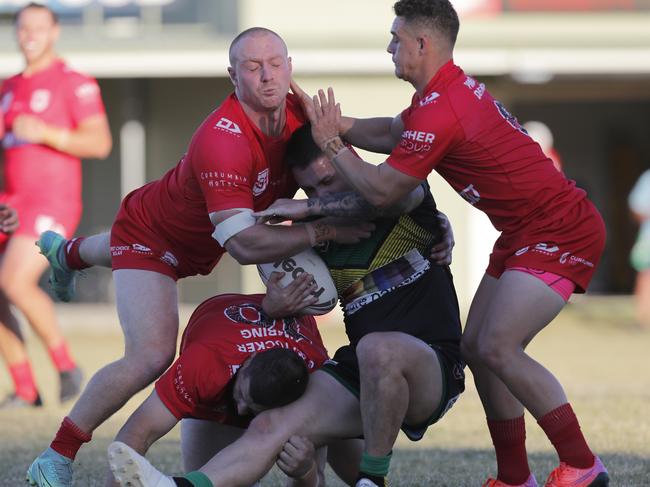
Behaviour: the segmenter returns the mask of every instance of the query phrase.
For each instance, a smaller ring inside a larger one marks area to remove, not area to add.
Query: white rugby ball
[[[322,315],[332,310],[336,305],[338,299],[337,290],[327,267],[324,262],[313,249],[309,248],[291,257],[285,258],[272,263],[260,264],[257,265],[258,271],[265,286],[272,272],[284,272],[285,274],[279,282],[284,288],[293,281],[296,277],[305,272],[311,274],[316,282],[317,288],[312,294],[318,299],[316,303],[306,307],[302,311],[303,314],[315,315]]]

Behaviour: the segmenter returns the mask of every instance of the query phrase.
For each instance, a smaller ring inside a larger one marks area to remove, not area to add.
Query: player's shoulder
[[[100,91],[99,86],[95,78],[90,75],[74,69],[61,60],[58,68],[59,78],[59,82],[63,83],[79,100],[93,99],[99,95]]]
[[[58,63],[57,70],[59,74],[71,83],[85,83],[89,82],[96,83],[95,78],[89,74],[76,69],[72,67],[63,60],[59,60]]]

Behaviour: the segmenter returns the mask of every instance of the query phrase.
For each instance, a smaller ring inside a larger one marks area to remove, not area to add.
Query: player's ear
[[[237,86],[236,76],[236,72],[234,68],[229,66],[227,69],[230,79],[234,86]]]

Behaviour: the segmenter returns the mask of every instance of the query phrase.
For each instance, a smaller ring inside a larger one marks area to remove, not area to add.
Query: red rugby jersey
[[[98,85],[93,78],[72,70],[61,60],[55,60],[49,67],[30,76],[26,76],[22,73],[5,80],[0,88],[0,111],[3,121],[0,125],[4,125],[2,144],[4,149],[5,171],[5,191],[12,194],[19,193],[29,194],[31,201],[56,193],[58,199],[81,203],[81,166],[78,158],[44,145],[26,143],[15,137],[12,131],[12,123],[19,114],[28,114],[36,116],[49,125],[61,128],[73,130],[85,119],[91,116],[104,113],[104,107]]]
[[[179,419],[186,417],[216,421],[241,426],[241,419],[230,415],[227,406],[227,386],[241,364],[255,352],[281,347],[293,350],[302,357],[311,372],[320,366],[328,357],[313,316],[275,320],[264,316],[261,306],[264,295],[240,295],[230,294],[213,297],[201,304],[192,315],[182,338],[179,357],[156,383],[155,388],[160,398],[173,415]]]
[[[483,84],[468,76],[449,60],[429,82],[422,97],[415,94],[411,104],[401,115],[405,127],[400,142],[387,159],[387,163],[399,171],[423,180],[434,169],[468,202],[485,212],[497,229],[508,234],[527,228],[542,228],[549,222],[562,217],[586,196],[584,191],[576,187],[574,181],[568,180],[555,169],[552,162],[500,102],[494,99]]]
[[[225,251],[212,237],[214,227],[209,218],[211,212],[236,208],[265,209],[278,198],[292,198],[298,188],[284,162],[287,142],[295,130],[304,124],[304,117],[298,98],[291,94],[287,96],[285,129],[279,137],[267,137],[246,115],[236,96],[232,94],[213,112],[209,115],[193,135],[187,151],[179,163],[160,179],[130,193],[124,203],[127,212],[136,221],[192,258],[206,275]]]

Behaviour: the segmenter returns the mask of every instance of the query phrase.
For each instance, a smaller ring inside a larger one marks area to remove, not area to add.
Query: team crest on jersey
[[[0,100],[0,111],[4,113],[8,112],[11,105],[11,103],[13,99],[13,94],[10,90],[9,92],[5,93],[1,99]]]
[[[419,103],[420,106],[425,106],[431,103],[435,100],[440,97],[440,94],[436,92],[432,92],[432,93],[422,100]]]
[[[252,190],[254,196],[258,196],[264,192],[268,185],[269,173],[269,169],[267,168],[262,171],[258,173],[257,178]]]
[[[234,122],[224,117],[223,117],[215,124],[214,128],[220,129],[238,135],[242,133],[240,127]]]
[[[524,129],[518,121],[517,118],[510,113],[501,102],[494,100],[494,103],[499,113],[512,127],[526,135],[528,135],[527,131]]]
[[[38,89],[33,92],[30,101],[30,108],[33,112],[38,113],[45,111],[49,106],[51,98],[51,91],[44,89]]]

